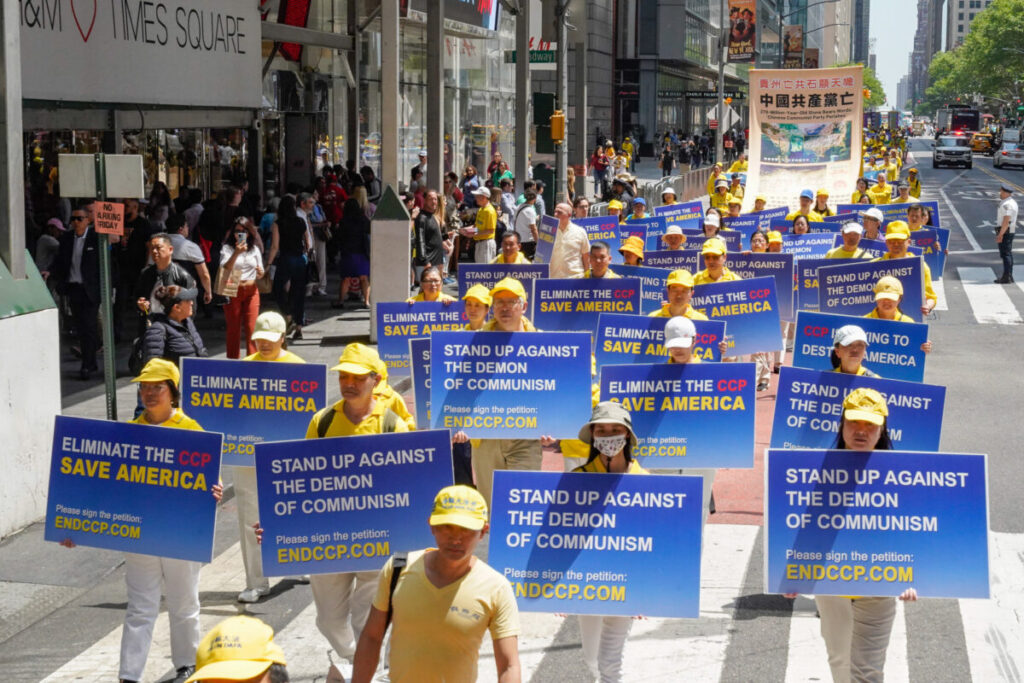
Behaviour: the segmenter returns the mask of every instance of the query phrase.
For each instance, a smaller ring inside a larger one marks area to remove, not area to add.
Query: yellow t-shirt
[[[285,349],[282,349],[279,356],[275,359],[271,361],[267,361],[260,356],[259,352],[253,354],[245,357],[244,361],[278,362],[287,363],[300,363],[305,364],[304,360],[295,354]]]
[[[474,241],[480,241],[488,239],[493,239],[495,234],[497,221],[497,212],[489,202],[478,210],[475,223],[476,233],[474,237]]]
[[[710,195],[710,207],[724,211],[728,211],[728,204],[733,197],[728,191],[723,195],[716,192]]]
[[[805,214],[809,222],[823,222],[822,216],[812,209],[809,213]],[[793,221],[798,215],[803,215],[800,210],[796,210],[786,216],[786,220]]]
[[[920,179],[918,178],[913,180],[909,180],[909,195],[915,198],[919,198],[921,194],[921,186]]]
[[[748,161],[744,160],[743,162],[737,160],[732,163],[727,172],[731,174],[736,172],[745,173],[748,171]]]
[[[603,277],[597,279],[619,279],[622,277],[620,275],[614,272],[609,268]],[[582,276],[583,279],[594,279],[591,269],[587,269]]]
[[[825,258],[832,259],[859,259],[868,257],[865,250],[859,247],[853,251],[847,251],[843,245],[832,249],[826,253]]]
[[[137,417],[129,422],[137,424],[192,430],[197,431],[203,431],[203,428],[193,419],[189,417],[179,408],[175,408],[168,420],[160,424],[155,425],[147,420],[144,412]]]
[[[897,311],[894,321],[901,322],[917,322],[914,319],[899,311]],[[878,314],[878,309],[876,308],[869,313],[862,317],[866,317],[865,318],[882,319]]]
[[[933,287],[930,268],[922,257],[908,254],[905,258],[921,258],[921,262],[924,282],[924,296],[925,300],[937,301],[937,295]],[[888,253],[875,260],[896,260],[891,258]]]
[[[744,197],[744,189],[742,185],[738,185],[734,186],[730,185],[729,192],[734,198],[741,199]]]
[[[406,423],[409,431],[415,431],[416,427],[415,417],[410,413],[406,404],[402,396],[389,385],[386,381],[382,380],[373,391],[373,397],[378,403],[382,403]]]
[[[521,319],[521,325],[522,329],[517,331],[524,331],[529,332],[538,331],[527,317],[523,316]],[[497,327],[497,319],[492,319],[483,326],[482,331],[500,331]]]
[[[345,415],[343,410],[344,398],[329,407],[317,412],[310,421],[305,438],[318,438],[318,425],[321,418],[329,410],[336,411],[324,438],[359,435],[369,435],[382,433],[383,421],[384,416],[389,407],[382,401],[377,401],[370,415],[357,424],[353,424]],[[394,432],[409,432],[408,426],[400,419],[396,423]]]
[[[877,186],[873,187],[868,190],[868,194],[873,204],[889,204],[891,200],[891,188],[887,184],[884,188],[880,188]]]
[[[867,195],[870,200],[870,196],[866,192],[862,193],[859,191],[853,191],[851,198],[851,203],[856,204],[860,202],[861,197]]]
[[[715,193],[715,185],[720,178],[724,178],[722,174],[717,175],[717,176],[713,174],[709,176],[706,186],[707,194],[712,197]]]
[[[710,283],[734,281],[741,280],[742,278],[731,271],[727,268],[723,267],[721,276],[717,280],[712,279],[707,269],[701,271],[694,276],[694,285],[710,284]]]
[[[524,255],[522,252],[517,252],[516,257],[510,264],[527,264],[531,263]],[[489,263],[494,264],[505,264],[504,258],[503,254],[500,253]]]
[[[692,320],[709,320],[709,318],[704,314],[689,305],[683,315],[685,317]],[[672,317],[672,315],[668,304],[663,304],[660,310],[648,314],[648,317],[662,317],[667,318]]]
[[[607,473],[608,471],[600,457],[595,457],[593,460],[574,469],[573,472],[588,473]],[[629,462],[627,469],[626,474],[650,474],[647,470],[640,466],[637,461],[634,459]]]
[[[400,573],[394,594],[390,595],[392,559],[388,560],[380,573],[373,607],[385,613],[393,599],[392,640],[389,668],[390,680],[394,683],[467,683],[477,680],[479,651],[485,632],[489,631],[493,641],[516,636],[520,633],[519,617],[511,583],[480,559],[475,560],[469,572],[457,581],[438,589],[426,576],[425,555],[433,548],[409,553],[407,565]]]
[[[457,301],[457,299],[442,292],[438,294],[438,299],[434,302],[445,303],[449,303]],[[425,302],[424,295],[422,291],[414,297],[407,299],[407,303]]]

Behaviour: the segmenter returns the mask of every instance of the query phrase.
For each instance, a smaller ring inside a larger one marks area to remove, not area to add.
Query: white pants
[[[310,582],[317,612],[316,625],[340,658],[353,659],[358,638],[366,622],[377,587],[379,571],[366,571],[353,573],[312,575]]]
[[[326,249],[327,243],[318,239],[314,239],[315,258],[318,276],[318,281],[311,283],[307,286],[307,292],[310,293],[315,291],[320,292],[326,292],[327,276],[327,260]]]
[[[766,383],[770,382],[773,367],[774,357],[777,352],[773,353],[767,352],[759,352],[752,355],[752,359],[756,366],[756,380],[758,384]]]
[[[816,596],[815,600],[820,616],[820,627],[826,646],[834,683],[882,683],[884,679],[884,667],[886,654],[896,610],[896,599],[891,597],[854,599],[838,596]]]
[[[578,615],[584,660],[591,674],[602,683],[619,683],[622,679],[622,665],[624,646],[633,622],[632,617],[610,616]]]
[[[494,239],[484,239],[475,241],[474,262],[478,264],[488,264],[496,257],[496,245]]]
[[[260,519],[258,507],[257,487],[255,467],[241,466],[232,466],[235,495],[237,505],[241,550],[246,577],[246,589],[269,589],[269,580],[263,575],[262,568],[261,550],[257,542],[253,527]]]
[[[119,678],[141,681],[151,643],[153,629],[160,609],[161,587],[163,583],[169,620],[172,661],[174,667],[194,666],[200,637],[199,578],[201,563],[183,560],[125,553],[125,577],[127,593],[127,609],[122,633]]]

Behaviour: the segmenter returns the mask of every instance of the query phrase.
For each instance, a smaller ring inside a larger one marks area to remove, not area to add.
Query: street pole
[[[717,111],[718,127],[716,133],[716,161],[724,164],[724,141],[723,137],[725,128],[724,93],[724,75],[726,55],[726,42],[728,38],[727,19],[725,0],[720,0],[720,29],[717,47],[719,60],[718,69],[717,98]]]
[[[117,421],[116,388],[116,370],[115,347],[113,328],[112,286],[109,236],[105,234],[98,234],[100,281],[101,314],[103,349],[103,363],[107,420]],[[100,201],[105,200],[106,186],[105,155],[97,152],[94,156],[95,162],[95,200]],[[91,229],[96,230],[95,223]]]
[[[557,53],[557,103],[556,108],[566,114],[568,110],[568,82],[566,13],[568,0],[557,0],[555,11],[558,44]],[[567,166],[568,162],[567,145],[567,134],[563,139],[555,142],[556,166],[554,196],[556,202],[567,201]]]
[[[5,86],[0,97],[0,167],[6,180],[0,184],[0,236],[0,256],[15,280],[26,279],[25,250],[25,207],[22,138],[23,131],[22,114],[22,102],[19,3],[4,2],[0,10],[0,78]]]

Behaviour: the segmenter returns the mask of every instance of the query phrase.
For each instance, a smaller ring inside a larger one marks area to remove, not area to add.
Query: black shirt
[[[414,222],[415,246],[415,264],[419,266],[432,265],[438,266],[443,263],[444,257],[443,242],[439,224],[434,215],[422,209]]]

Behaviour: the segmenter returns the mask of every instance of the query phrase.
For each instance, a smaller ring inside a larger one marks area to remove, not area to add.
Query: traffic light
[[[725,100],[724,100],[727,105],[731,105],[733,98],[731,97],[726,97]]]
[[[565,137],[565,116],[562,110],[555,110],[550,117],[551,139],[555,141],[564,141]]]

